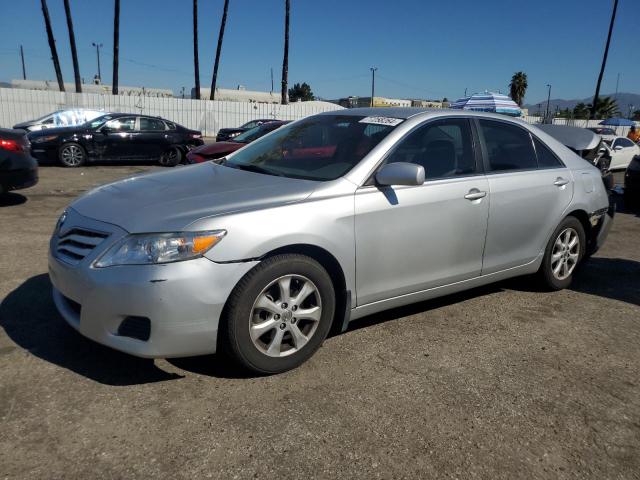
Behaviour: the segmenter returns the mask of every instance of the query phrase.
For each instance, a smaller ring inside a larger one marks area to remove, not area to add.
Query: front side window
[[[165,126],[164,122],[158,119],[151,118],[145,117],[140,117],[140,131],[161,131],[165,130]]]
[[[620,138],[616,139],[613,145],[613,147],[619,146],[625,148],[634,146],[634,143],[630,140],[626,138]]]
[[[484,137],[489,164],[491,171],[501,172],[536,169],[538,165],[531,137],[528,131],[520,127],[502,122],[487,120],[480,120],[479,122],[481,131]]]
[[[373,148],[400,123],[403,119],[387,119],[390,123],[384,124],[384,118],[334,114],[313,116],[292,124],[283,126],[270,135],[256,140],[236,153],[223,164],[227,166],[267,174],[321,181],[334,180],[344,175],[360,162],[369,151]]]
[[[135,128],[135,117],[121,117],[123,118],[118,118],[108,121],[105,125],[105,127],[111,130],[118,131],[133,131]]]
[[[423,166],[425,170],[425,176],[426,180],[458,176],[476,174],[476,167],[470,125],[468,119],[448,119],[429,123],[419,128],[404,138],[387,158],[386,163],[404,162],[415,163]]]

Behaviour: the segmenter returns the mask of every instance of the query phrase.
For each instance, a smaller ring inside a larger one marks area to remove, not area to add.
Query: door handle
[[[555,180],[554,185],[560,187],[567,185],[569,182],[570,181],[561,177],[559,177]]]
[[[470,200],[477,200],[483,198],[487,195],[487,191],[481,191],[476,188],[474,188],[469,191],[469,193],[464,196],[465,199]]]

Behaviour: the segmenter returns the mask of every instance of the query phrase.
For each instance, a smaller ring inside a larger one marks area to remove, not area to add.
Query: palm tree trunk
[[[285,105],[288,104],[288,61],[289,39],[289,30],[290,8],[290,0],[285,0],[285,27],[284,50],[283,60],[282,75],[281,100],[281,104]]]
[[[210,100],[215,100],[215,92],[217,79],[218,69],[220,57],[224,32],[226,24],[227,15],[229,0],[225,0],[223,12],[218,39],[214,68],[212,80],[210,96]]]
[[[200,100],[200,80],[199,67],[198,44],[198,27],[197,14],[198,16],[197,0],[193,0],[193,38],[194,66],[195,88],[195,98]]]
[[[51,52],[55,71],[60,92],[61,91],[65,91],[63,79],[56,47],[52,29],[47,5],[46,0],[41,0],[42,11],[44,18],[46,31]]]
[[[612,33],[613,28],[615,20],[618,3],[618,0],[614,0],[614,4],[605,48],[602,64],[597,83],[591,110],[590,114],[590,118],[594,119],[596,115],[597,103],[600,91],[601,84],[606,64]]]
[[[119,52],[119,28],[120,6],[120,0],[115,0],[114,17],[114,29],[113,52],[113,70],[112,95],[118,95],[118,74]]]
[[[71,12],[69,2],[69,0],[64,0],[64,5],[68,29],[73,64],[74,72],[75,88],[77,93],[81,93],[82,89],[80,76],[74,32]]]

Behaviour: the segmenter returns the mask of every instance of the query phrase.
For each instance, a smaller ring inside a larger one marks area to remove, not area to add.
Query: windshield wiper
[[[231,166],[231,167],[247,171],[277,176],[284,176],[284,174],[267,169],[253,164],[228,164],[227,162],[227,166]]]

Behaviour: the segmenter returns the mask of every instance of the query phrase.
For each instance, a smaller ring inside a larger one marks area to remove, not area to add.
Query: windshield
[[[269,132],[265,129],[262,129],[261,126],[257,126],[246,131],[232,139],[231,141],[241,143],[249,143],[258,138]]]
[[[240,150],[224,163],[226,166],[274,175],[321,181],[333,180],[342,176],[352,169],[356,164],[403,120],[384,117],[367,117],[351,115],[317,115],[277,129],[273,134],[256,141]]]
[[[103,115],[83,124],[83,127],[90,128],[96,128],[103,124],[107,121],[113,118],[112,115]]]

